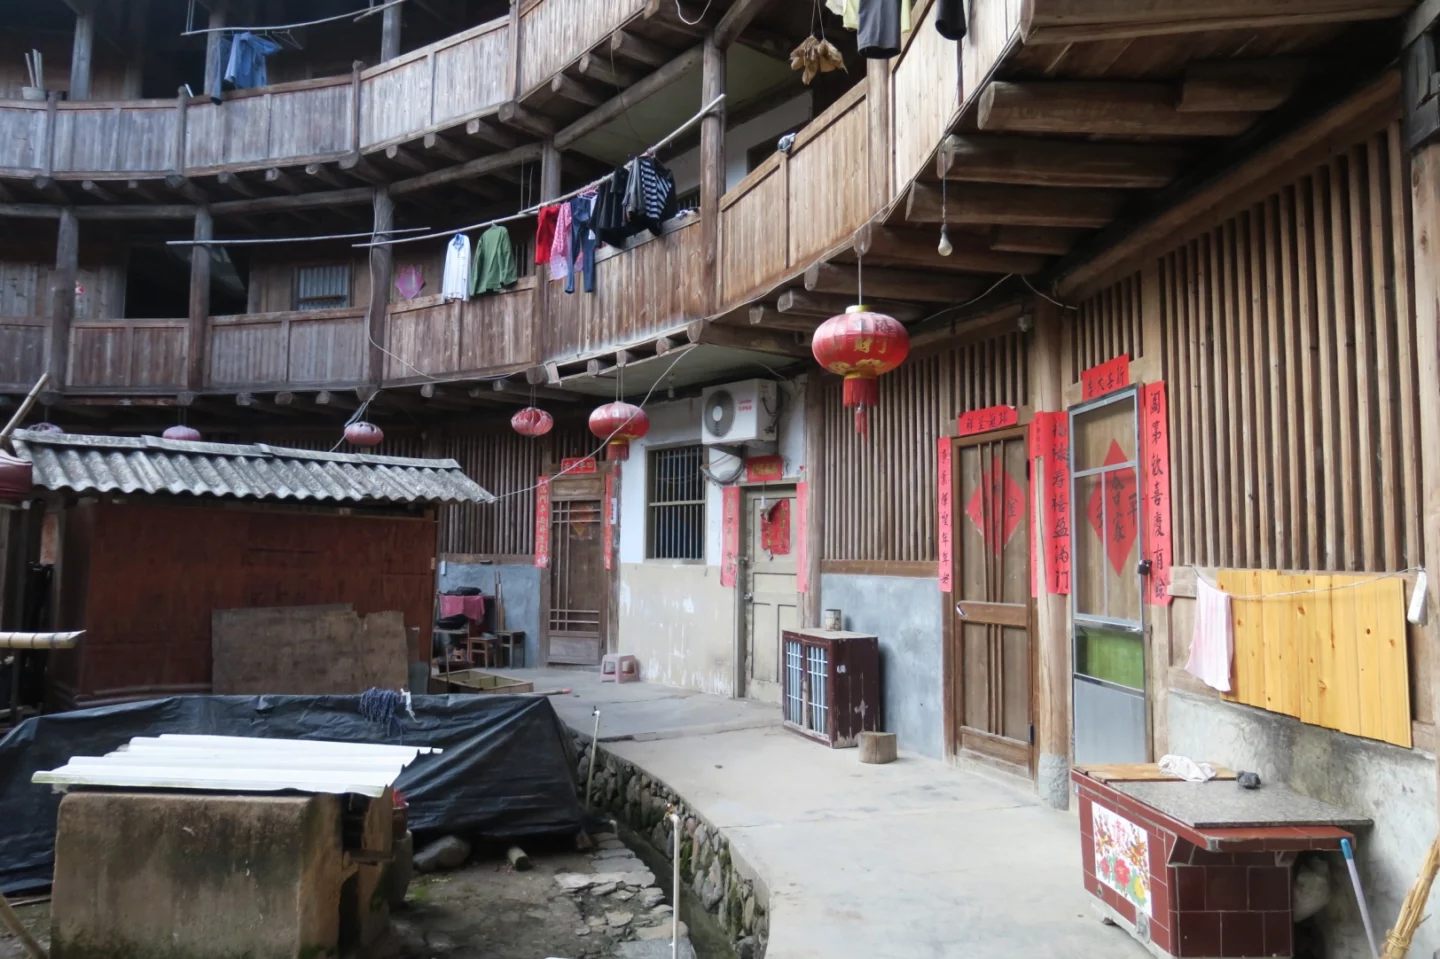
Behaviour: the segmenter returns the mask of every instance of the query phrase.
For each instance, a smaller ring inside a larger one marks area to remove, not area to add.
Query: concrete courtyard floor
[[[563,669],[506,670],[535,681],[537,692],[569,687],[571,694],[550,697],[563,721],[588,737],[593,727],[592,707],[601,709],[600,737],[605,747],[669,784],[726,835],[736,861],[767,890],[771,914],[768,959],[931,959],[1096,959],[1139,959],[1149,953],[1122,931],[1099,922],[1082,887],[1078,829],[1074,816],[1045,808],[1032,794],[988,776],[905,753],[892,765],[861,765],[855,749],[831,750],[780,728],[778,708],[651,684],[600,684],[598,673]]]

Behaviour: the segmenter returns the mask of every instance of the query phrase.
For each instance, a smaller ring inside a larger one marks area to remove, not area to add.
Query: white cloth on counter
[[[1205,782],[1215,777],[1216,771],[1210,763],[1198,763],[1186,757],[1171,754],[1167,754],[1160,759],[1159,766],[1160,771],[1168,775],[1188,782],[1197,783]]]
[[[1234,645],[1230,595],[1210,585],[1203,577],[1196,576],[1196,606],[1193,637],[1189,656],[1185,669],[1209,686],[1222,692],[1231,691],[1231,670]]]
[[[468,300],[470,296],[471,266],[471,244],[468,236],[458,232],[447,245],[442,282],[442,297],[447,300]]]

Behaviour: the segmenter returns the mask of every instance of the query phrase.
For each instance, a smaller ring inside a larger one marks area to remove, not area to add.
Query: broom
[[[1436,837],[1421,867],[1420,874],[1405,899],[1395,925],[1387,935],[1383,959],[1404,959],[1410,948],[1413,934],[1424,918],[1422,911],[1429,897],[1432,885],[1440,868],[1440,837]]]

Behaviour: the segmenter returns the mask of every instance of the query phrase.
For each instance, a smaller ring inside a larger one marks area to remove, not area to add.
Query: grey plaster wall
[[[1357,836],[1356,857],[1374,925],[1380,937],[1392,925],[1436,831],[1436,767],[1433,755],[1340,733],[1266,711],[1174,690],[1169,695],[1170,752],[1258,772],[1265,781],[1285,784],[1302,793],[1363,814],[1376,822],[1374,828]],[[1327,942],[1326,956],[1342,959],[1369,957],[1361,921],[1343,860],[1338,853],[1331,856],[1331,901],[1319,920]],[[1440,946],[1440,924],[1430,920],[1419,926],[1409,956],[1430,958]],[[1440,895],[1433,894],[1424,912],[1433,916],[1440,907]]]
[[[899,747],[934,758],[943,758],[942,641],[941,602],[937,578],[925,578],[824,574],[821,581],[822,608],[841,608],[846,629],[877,635],[881,648],[885,730],[896,733]]]
[[[494,594],[497,575],[502,586],[507,629],[524,631],[525,667],[538,666],[540,619],[540,570],[532,565],[504,565],[459,563],[443,560],[439,581],[441,590],[465,586],[479,587],[487,596]]]

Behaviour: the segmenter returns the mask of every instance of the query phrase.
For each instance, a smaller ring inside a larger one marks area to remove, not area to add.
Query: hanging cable
[[[691,26],[696,26],[700,24],[708,13],[712,0],[707,0],[705,8],[695,21],[691,21],[685,18],[680,6],[680,0],[675,0],[676,10],[677,17],[685,24]]]
[[[191,36],[222,32],[247,32],[258,33],[284,31],[319,25],[353,17],[353,22],[358,22],[383,10],[401,3],[406,0],[390,0],[382,4],[307,22],[267,26],[228,26],[193,29],[193,0],[192,1],[192,13],[187,28],[180,36]]]

